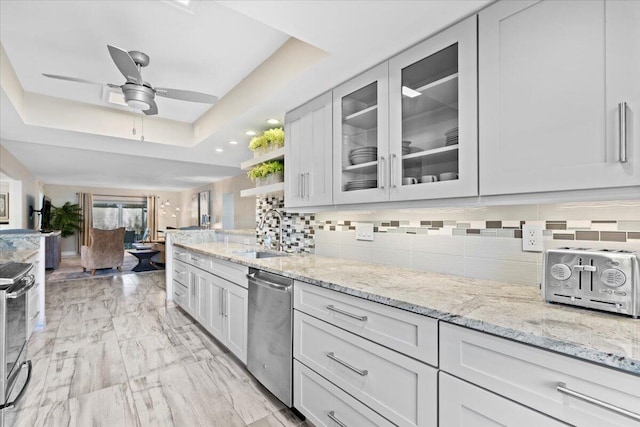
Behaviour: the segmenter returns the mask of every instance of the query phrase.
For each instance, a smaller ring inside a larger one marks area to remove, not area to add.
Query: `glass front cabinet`
[[[334,180],[334,203],[339,204],[476,196],[478,191],[477,84],[477,53],[476,18],[472,17],[432,37],[334,90],[334,165],[338,173]]]

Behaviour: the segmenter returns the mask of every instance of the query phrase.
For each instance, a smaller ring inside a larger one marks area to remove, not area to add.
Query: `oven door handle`
[[[34,287],[36,283],[34,277],[30,275],[30,279],[27,285],[22,287],[21,288],[14,292],[7,293],[6,296],[7,299],[15,299],[20,297],[30,290],[30,289]]]
[[[0,410],[8,409],[14,407],[22,397],[26,390],[31,379],[32,373],[32,364],[31,359],[23,363],[22,367],[27,366],[28,368],[26,381],[21,390],[13,401],[0,405]]]

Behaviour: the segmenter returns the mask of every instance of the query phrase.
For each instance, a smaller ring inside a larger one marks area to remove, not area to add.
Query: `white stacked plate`
[[[364,189],[376,188],[377,186],[377,180],[375,179],[370,179],[368,180],[357,180],[348,182],[345,186],[345,191],[359,190]]]
[[[458,127],[455,127],[445,132],[446,143],[446,147],[447,146],[458,144]]]
[[[375,161],[377,158],[377,147],[373,146],[369,146],[365,147],[361,147],[351,150],[349,157],[351,164],[355,165]]]
[[[402,155],[406,155],[410,153],[411,152],[411,148],[408,146],[410,146],[412,142],[403,140],[402,143]]]

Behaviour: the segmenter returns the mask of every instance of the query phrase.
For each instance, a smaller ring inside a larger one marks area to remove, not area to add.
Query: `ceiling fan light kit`
[[[136,51],[128,52],[115,46],[107,45],[110,54],[115,64],[127,81],[122,85],[106,83],[100,83],[78,78],[47,74],[43,74],[45,77],[82,83],[93,84],[115,88],[119,88],[122,92],[127,105],[131,108],[143,111],[145,115],[157,115],[158,109],[155,100],[155,95],[184,101],[213,104],[217,101],[217,97],[203,93],[184,90],[164,88],[155,88],[150,84],[144,81],[141,74],[141,69],[149,64],[150,60],[149,56],[142,52]]]

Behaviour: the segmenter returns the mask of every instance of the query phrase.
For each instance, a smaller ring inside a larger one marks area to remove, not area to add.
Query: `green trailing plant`
[[[61,237],[67,237],[72,236],[76,231],[81,229],[81,224],[83,220],[82,210],[78,204],[73,204],[67,201],[63,206],[59,207],[52,206],[51,213],[51,219],[50,224],[52,229],[61,231]]]
[[[277,147],[282,147],[284,144],[284,132],[283,128],[272,128],[264,131],[262,135],[253,137],[250,142],[249,147],[253,152],[260,149],[265,149],[270,146]]]
[[[278,159],[274,161],[267,162],[254,166],[248,173],[249,178],[253,181],[257,179],[266,177],[270,175],[275,174],[282,173],[284,170],[284,163]]]

